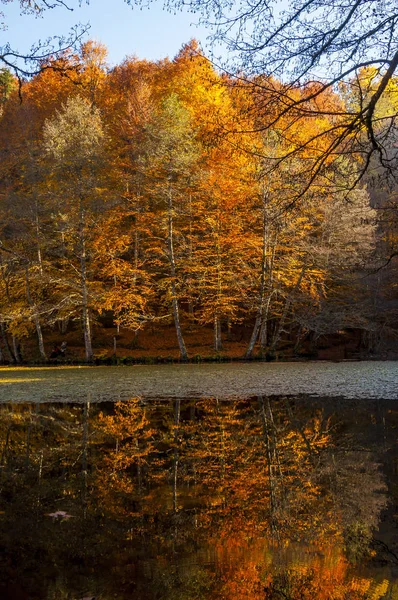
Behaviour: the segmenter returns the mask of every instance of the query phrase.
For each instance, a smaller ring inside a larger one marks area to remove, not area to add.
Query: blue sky
[[[84,3],[80,8],[78,0],[69,0],[68,6],[73,7],[74,11],[69,11],[61,7],[47,11],[39,19],[31,15],[20,16],[19,2],[15,0],[8,4],[0,4],[0,10],[4,13],[7,30],[0,33],[0,46],[9,41],[12,48],[24,53],[38,40],[44,40],[53,35],[67,35],[73,25],[91,23],[91,28],[86,39],[94,39],[103,43],[108,47],[110,64],[114,65],[122,61],[125,56],[132,55],[153,60],[175,56],[183,44],[194,38],[198,39],[205,49],[206,39],[210,32],[204,28],[193,25],[197,19],[197,15],[186,13],[170,14],[162,9],[160,1],[154,2],[149,9],[132,8],[120,0],[91,0],[89,4]]]

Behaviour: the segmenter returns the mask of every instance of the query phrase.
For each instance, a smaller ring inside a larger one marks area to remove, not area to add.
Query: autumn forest
[[[270,90],[284,87],[277,79],[229,77],[202,55],[196,41],[189,42],[174,59],[151,62],[132,57],[109,70],[104,46],[87,41],[78,52],[68,52],[42,66],[40,73],[20,85],[6,69],[0,71],[0,328],[0,361],[11,363],[49,360],[53,344],[67,339],[69,356],[92,362],[95,357],[130,353],[119,342],[128,331],[130,350],[143,348],[147,331],[158,338],[171,337],[177,359],[188,360],[200,353],[186,342],[193,330],[208,341],[200,354],[217,357],[239,339],[239,356],[275,358],[318,355],[319,349],[348,344],[350,352],[339,357],[392,355],[397,331],[396,266],[392,250],[396,237],[395,194],[370,163],[363,178],[356,176],[364,159],[359,153],[327,153],[342,107],[355,106],[357,84],[371,93],[379,75],[370,68],[363,68],[355,82],[315,97],[305,118],[281,111],[270,99]],[[395,82],[392,78],[377,110],[386,118],[396,108]],[[316,82],[293,89],[297,102]],[[272,126],[265,126],[275,111],[279,116]],[[322,170],[316,167],[320,152],[323,156]],[[156,357],[157,349],[146,349]],[[104,330],[110,332],[105,344]]]

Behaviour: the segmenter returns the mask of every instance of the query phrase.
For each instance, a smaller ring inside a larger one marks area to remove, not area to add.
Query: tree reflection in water
[[[145,402],[141,398],[112,404],[2,404],[0,414],[0,547],[0,595],[2,599],[76,600],[80,598],[190,600],[312,599],[359,600],[397,597],[398,585],[393,569],[398,553],[393,544],[393,496],[397,494],[395,440],[398,421],[392,402],[368,402],[260,397],[249,400],[220,401],[215,398]]]

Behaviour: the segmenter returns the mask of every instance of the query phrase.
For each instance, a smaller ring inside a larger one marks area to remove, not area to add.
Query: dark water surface
[[[2,402],[0,406],[0,600],[234,600],[373,600],[398,598],[398,467],[397,444],[398,420],[396,378],[397,363],[304,364],[300,365],[227,365],[46,370],[2,371]],[[325,382],[314,398],[314,381]],[[345,397],[340,383],[345,379],[349,392]]]
[[[398,399],[398,361],[358,362],[258,363],[232,363],[226,364],[133,366],[123,367],[23,368],[18,369],[10,368],[0,369],[0,401],[68,401],[72,398],[76,401],[96,401],[128,399],[139,394],[147,398],[170,397],[241,397],[250,397],[254,395],[294,395],[299,394],[369,399],[373,398]]]

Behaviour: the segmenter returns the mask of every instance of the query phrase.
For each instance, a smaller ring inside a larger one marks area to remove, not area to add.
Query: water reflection
[[[0,406],[0,551],[0,598],[28,600],[127,599],[197,600],[304,599],[362,600],[397,597],[398,586],[394,568],[398,565],[394,508],[397,493],[395,437],[398,418],[392,402],[369,402],[307,401],[303,398],[258,398],[242,401],[222,401],[217,399],[150,401],[138,399],[112,404],[12,404]]]

